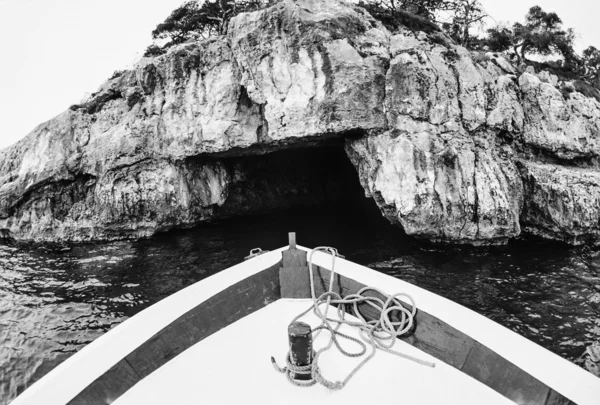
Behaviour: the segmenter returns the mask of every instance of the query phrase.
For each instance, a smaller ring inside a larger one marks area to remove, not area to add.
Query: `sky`
[[[114,71],[129,68],[151,42],[151,31],[184,1],[181,0],[0,0],[0,149],[18,141],[39,124],[57,115],[97,89]],[[481,0],[488,13],[498,22],[521,21],[529,8],[536,4],[548,11],[556,11],[567,27],[573,27],[579,35],[577,46],[579,51],[591,44],[600,47],[599,5],[597,0]]]
[[[151,31],[184,1],[178,0],[0,0],[0,149],[18,141],[39,124],[59,114],[73,104],[77,103],[88,93],[93,93],[115,71],[130,67],[152,41]]]

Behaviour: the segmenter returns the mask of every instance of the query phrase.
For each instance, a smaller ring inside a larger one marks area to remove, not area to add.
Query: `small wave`
[[[104,262],[110,259],[106,256],[97,256],[95,257],[94,257],[83,259],[76,260],[75,262],[79,264],[84,264],[96,262]]]

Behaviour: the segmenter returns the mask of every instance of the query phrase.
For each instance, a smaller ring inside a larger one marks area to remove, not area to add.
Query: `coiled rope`
[[[295,322],[311,311],[321,320],[321,324],[312,330],[314,342],[322,330],[330,333],[330,339],[326,346],[313,353],[311,366],[299,366],[292,364],[290,351],[286,357],[286,367],[280,368],[272,356],[271,360],[276,370],[286,374],[290,382],[298,386],[311,386],[318,383],[330,389],[342,389],[354,375],[373,357],[378,349],[429,367],[435,367],[435,363],[430,362],[396,351],[392,349],[397,338],[412,331],[416,309],[414,301],[410,295],[402,293],[391,295],[385,293],[374,287],[364,287],[355,294],[350,294],[343,298],[333,290],[335,275],[335,261],[338,254],[337,249],[330,247],[317,247],[311,251],[308,259],[312,304],[308,309],[294,318],[291,323]],[[324,352],[330,349],[334,344],[343,355],[350,357],[360,357],[364,355],[370,346],[371,351],[348,375],[343,381],[331,381],[324,377],[318,365],[319,356]],[[332,258],[331,271],[328,291],[316,298],[315,291],[312,258],[316,251],[330,252]],[[380,315],[378,319],[367,321],[360,311],[358,307],[362,302],[378,310]],[[342,324],[358,328],[361,340],[338,331]],[[347,351],[341,346],[339,338],[343,338],[355,343],[360,346],[360,350],[353,352]],[[352,308],[354,315],[360,320],[356,322],[345,320],[346,308]],[[339,319],[328,318],[328,312],[331,305],[337,305],[337,312]],[[412,311],[404,307],[398,297],[404,297],[411,303]],[[385,301],[377,297],[367,296],[363,294],[368,291],[374,291],[384,297]],[[292,377],[299,374],[312,376],[309,380],[297,380]],[[401,315],[399,320],[393,322],[390,317],[393,312]],[[324,311],[320,307],[326,303]]]

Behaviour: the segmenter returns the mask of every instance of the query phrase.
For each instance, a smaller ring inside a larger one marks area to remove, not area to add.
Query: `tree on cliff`
[[[451,18],[450,22],[443,25],[445,30],[455,41],[464,46],[468,46],[472,38],[470,32],[472,28],[478,25],[483,26],[484,21],[488,16],[479,0],[455,0],[450,2],[446,5],[446,9]]]
[[[173,11],[169,17],[152,31],[152,36],[155,41],[146,51],[145,56],[162,53],[167,47],[195,39],[205,38],[226,33],[229,21],[238,14],[259,9],[272,2],[272,0],[206,0],[204,1],[188,1]],[[156,43],[160,41],[165,44],[161,47]]]
[[[525,61],[527,52],[544,56],[559,54],[563,57],[566,63],[569,64],[577,60],[577,57],[573,47],[575,36],[573,29],[563,29],[562,21],[556,13],[552,12],[545,12],[540,6],[535,6],[530,9],[525,18],[525,24],[515,23],[513,27],[514,43],[513,48],[520,61]]]
[[[360,6],[366,9],[376,18],[383,17],[386,21],[395,18],[401,18],[407,13],[424,18],[430,21],[436,21],[436,16],[439,11],[445,9],[451,1],[447,0],[362,0],[358,2]]]
[[[357,5],[364,8],[375,18],[380,21],[389,29],[393,31],[401,27],[405,27],[409,29],[428,32],[435,31],[442,31],[438,24],[438,17],[440,12],[448,12],[453,9],[454,3],[459,0],[360,0]]]
[[[405,0],[402,5],[407,11],[413,14],[425,17],[432,21],[437,21],[437,15],[440,11],[449,10],[453,8],[453,3],[456,1],[450,0]]]
[[[362,0],[357,4],[366,9],[372,16],[381,21],[389,28],[396,29],[401,26],[411,29],[429,31],[441,31],[440,26],[459,43],[466,46],[471,40],[470,30],[475,26],[482,23],[487,14],[478,0]]]
[[[600,50],[593,46],[589,46],[583,53],[582,62],[583,67],[582,72],[583,77],[594,85],[600,88]]]
[[[513,47],[514,43],[514,35],[511,29],[508,27],[499,24],[494,27],[487,29],[487,36],[484,40],[484,44],[488,47],[490,51],[495,52],[503,52],[507,51]]]

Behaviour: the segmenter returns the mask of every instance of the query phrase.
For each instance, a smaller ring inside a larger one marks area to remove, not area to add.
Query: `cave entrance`
[[[302,228],[306,225],[332,227],[376,227],[387,228],[392,227],[381,213],[373,199],[366,197],[356,170],[345,153],[342,142],[323,146],[317,146],[282,150],[262,155],[224,158],[221,162],[225,165],[232,178],[225,204],[218,208],[217,218],[236,218],[235,221],[240,221],[240,216],[247,218],[259,215],[268,215],[271,220],[281,222],[281,227],[290,226]]]

